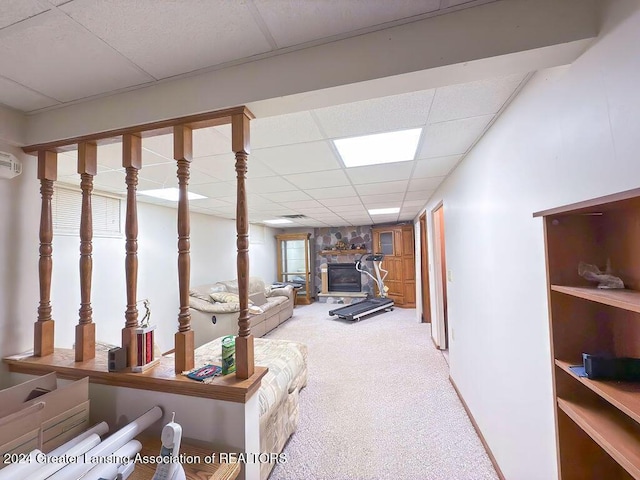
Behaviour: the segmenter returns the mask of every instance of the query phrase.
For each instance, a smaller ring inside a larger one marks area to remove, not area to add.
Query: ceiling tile
[[[356,194],[355,190],[350,186],[340,186],[338,187],[332,187],[316,189],[305,189],[305,192],[314,198],[323,201],[320,203],[325,203],[324,200],[327,199],[342,199],[348,197],[355,196]]]
[[[372,221],[376,224],[393,223],[398,221],[398,214],[395,214],[391,215],[375,215],[371,216]]]
[[[327,208],[325,207],[315,207],[303,208],[296,206],[298,205],[293,205],[292,208],[301,213],[306,215],[329,214],[332,212]]]
[[[73,183],[79,186],[80,178],[77,172],[77,151],[70,151],[58,154],[57,165],[57,173],[58,177],[72,176],[74,179]],[[110,170],[100,165],[97,165],[97,170],[98,174]]]
[[[269,51],[270,45],[254,20],[245,0],[215,3],[214,9],[209,1],[175,0],[158,3],[143,1],[126,2],[126,8],[113,8],[113,3],[102,0],[83,0],[68,3],[59,8],[108,44],[156,78],[165,78]]]
[[[366,210],[361,202],[359,205],[338,205],[327,208],[336,213],[357,213],[366,214]]]
[[[416,167],[411,178],[420,178],[431,177],[446,176],[457,164],[462,159],[463,155],[455,155],[451,156],[432,158],[425,160],[418,160],[416,163]]]
[[[479,137],[492,119],[493,115],[483,116],[428,125],[422,147],[419,151],[417,158],[426,158],[456,155],[465,153]]]
[[[323,137],[317,125],[309,112],[301,112],[270,117],[257,118],[251,122],[251,145],[253,149],[265,148],[269,147],[322,140]]]
[[[409,183],[408,191],[417,191],[434,190],[441,184],[445,177],[432,177],[430,178],[426,178],[412,179]]]
[[[405,202],[410,201],[417,201],[419,200],[424,202],[425,203],[431,196],[434,192],[435,191],[431,190],[429,191],[415,191],[407,192],[405,196]]]
[[[196,170],[226,182],[235,182],[237,175],[235,169],[235,158],[233,153],[219,155],[194,158],[191,164],[193,170]],[[276,176],[276,173],[261,162],[250,155],[248,161],[248,169],[247,178],[253,179]]]
[[[190,200],[189,203],[190,208],[196,206],[201,208],[205,208],[215,210],[222,208],[222,209],[226,209],[230,207],[235,208],[235,205],[232,205],[226,202],[221,201],[218,199],[205,198],[205,199]]]
[[[159,183],[168,187],[177,187],[177,182],[176,167],[171,164],[164,164],[145,167],[139,172],[139,177]]]
[[[254,150],[251,158],[259,160],[279,174],[291,174],[304,173],[327,170],[339,169],[341,166],[335,156],[333,151],[326,141],[311,142]]]
[[[253,1],[279,47],[284,47],[299,44],[380,24],[437,10],[440,4],[440,0],[395,0],[391,2],[384,0],[351,1],[346,4],[337,1],[315,0],[309,0],[302,2],[295,0],[255,0]]]
[[[377,183],[358,185],[355,187],[357,191],[361,195],[369,195],[404,192],[406,191],[408,183],[405,179],[400,181],[394,181]]]
[[[192,158],[206,157],[209,156],[226,154],[232,156],[230,139],[215,128],[202,128],[193,130],[193,147]],[[151,151],[172,161],[174,160],[174,153],[173,149],[174,145],[173,134],[166,134],[143,138],[143,148]]]
[[[347,169],[347,173],[353,184],[357,185],[390,181],[407,180],[410,176],[414,165],[413,162],[397,162],[397,163],[359,167],[351,168]]]
[[[3,76],[52,98],[62,101],[69,101],[144,83],[153,80],[111,48],[66,16],[53,11],[49,11],[19,23],[20,28],[11,27],[0,31],[0,62]]]
[[[426,203],[422,200],[405,200],[403,203],[403,208],[406,207],[423,207]]]
[[[369,207],[371,205],[386,203],[394,203],[394,205],[388,205],[391,206],[399,206],[399,203],[403,201],[404,196],[404,192],[402,193],[398,193],[375,195],[366,195],[360,197],[365,206]]]
[[[39,2],[35,0],[3,0],[0,4],[0,29],[34,16],[50,9],[43,2]]]
[[[218,130],[214,128],[203,128],[199,129],[193,130],[193,158],[222,154],[232,154],[232,146],[231,141],[228,137],[224,135]]]
[[[522,74],[516,74],[503,77],[493,78],[468,83],[442,87],[437,89],[430,112],[428,122],[433,123],[497,113],[526,76]]]
[[[0,77],[0,103],[20,111],[27,112],[55,105],[59,103],[54,99],[45,96],[8,79]]]
[[[298,209],[311,208],[320,208],[324,206],[321,203],[316,200],[304,200],[300,201],[296,201],[294,206]]]
[[[337,138],[362,135],[410,128],[425,125],[435,90],[427,90],[356,102],[314,110],[313,112],[328,138]]]
[[[226,197],[233,196],[233,202],[235,205],[235,195],[237,188],[235,184],[223,182],[216,182],[209,184],[195,185],[189,189],[194,192],[205,196],[209,198],[221,198]]]
[[[316,172],[311,173],[290,175],[283,176],[292,183],[302,189],[311,189],[327,187],[334,187],[338,186],[349,185],[349,181],[343,170],[332,170],[328,171]]]
[[[341,196],[321,199],[320,202],[324,205],[331,207],[341,205],[361,205],[362,203],[360,199],[356,196],[356,192],[350,187],[336,187],[339,188],[348,188],[351,193],[344,192],[346,193]]]
[[[100,189],[106,189],[109,191],[121,191],[126,190],[125,176],[124,172],[109,170],[98,175],[94,177],[94,184],[95,188]]]
[[[296,187],[286,180],[280,177],[269,177],[265,178],[249,178],[246,183],[247,192],[260,194],[267,193],[297,190]]]
[[[310,196],[299,190],[290,191],[277,193],[270,193],[262,194],[261,197],[274,202],[279,202],[283,203],[290,202],[294,202],[294,206],[298,205],[300,201],[311,201]]]

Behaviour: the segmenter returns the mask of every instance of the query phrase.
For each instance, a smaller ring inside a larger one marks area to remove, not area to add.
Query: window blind
[[[63,235],[74,235],[79,236],[81,212],[82,195],[80,191],[62,187],[56,186],[52,200],[52,209],[54,234]],[[93,237],[122,237],[121,199],[97,193],[92,193],[92,205]]]

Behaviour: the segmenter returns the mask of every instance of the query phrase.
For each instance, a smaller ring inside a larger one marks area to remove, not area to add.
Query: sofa
[[[255,365],[268,367],[268,371],[262,380],[258,393],[260,413],[260,453],[280,453],[291,435],[295,432],[299,421],[299,392],[307,383],[307,346],[301,343],[284,340],[255,338]],[[195,349],[195,365],[215,364],[221,365],[221,337]],[[275,464],[271,462],[265,462],[261,464],[261,480],[266,480]]]
[[[219,337],[238,334],[239,305],[237,296],[238,292],[237,280],[218,282],[195,287],[190,290],[190,302],[191,326],[195,335],[195,348],[199,347]],[[289,285],[277,288],[267,287],[262,279],[250,276],[249,281],[250,321],[251,331],[255,337],[261,337],[281,324],[293,315],[294,299],[294,289]]]

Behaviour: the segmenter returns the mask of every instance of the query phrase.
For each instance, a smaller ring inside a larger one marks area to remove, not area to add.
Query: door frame
[[[432,334],[436,333],[435,342],[439,349],[444,350],[448,349],[448,327],[446,261],[445,232],[444,205],[442,201],[435,206],[431,212],[432,217],[433,233],[434,279],[434,286],[436,306],[435,328],[432,328]]]
[[[419,216],[420,234],[420,244],[421,286],[422,314],[422,323],[432,323],[432,318],[430,292],[429,263],[428,254],[428,247],[426,221],[426,210]]]

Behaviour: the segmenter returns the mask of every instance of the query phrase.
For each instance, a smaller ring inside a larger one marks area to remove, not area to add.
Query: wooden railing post
[[[137,241],[138,231],[137,206],[136,194],[138,179],[138,172],[142,167],[142,145],[140,135],[126,134],[123,138],[123,166],[126,171],[127,198],[125,227],[126,243],[125,249],[126,253],[125,265],[127,304],[125,314],[125,326],[122,330],[122,347],[127,350],[127,367],[136,365],[137,354],[135,330],[138,326],[137,287],[138,259],[137,255],[138,245]]]
[[[177,163],[177,173],[179,188],[178,219],[177,223],[178,233],[178,264],[179,298],[180,304],[178,318],[179,325],[178,331],[175,335],[175,369],[176,373],[194,369],[194,333],[191,329],[191,316],[189,310],[190,264],[190,220],[188,195],[189,169],[192,156],[192,129],[185,126],[175,126],[174,131],[174,158]]]
[[[54,350],[54,322],[51,315],[52,309],[50,300],[52,269],[52,249],[53,233],[52,210],[53,182],[57,179],[57,153],[53,151],[38,151],[38,178],[41,183],[41,213],[39,234],[40,244],[39,272],[40,302],[38,308],[38,318],[34,328],[34,356],[40,357],[52,354]]]
[[[92,280],[92,240],[93,234],[91,196],[93,188],[93,178],[97,172],[97,144],[93,142],[78,143],[78,172],[81,177],[82,200],[80,226],[80,262],[79,260],[81,302],[79,312],[79,323],[76,327],[75,334],[75,362],[81,362],[89,360],[95,357],[95,325],[92,321],[91,292]]]
[[[236,339],[236,377],[240,379],[248,379],[254,372],[254,338],[251,334],[248,307],[249,269],[248,207],[246,190],[247,160],[250,151],[249,134],[250,118],[245,114],[237,114],[232,117],[232,148],[235,153],[236,162],[235,166],[237,177],[237,213],[236,218],[237,240],[237,265],[238,289],[240,308],[240,313],[238,321],[239,333]]]

